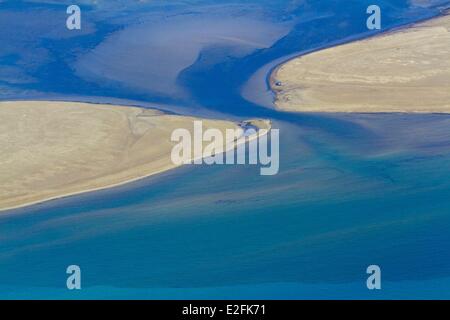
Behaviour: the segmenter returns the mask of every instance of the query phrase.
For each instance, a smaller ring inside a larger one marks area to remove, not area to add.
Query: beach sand
[[[28,101],[0,102],[0,198],[0,210],[16,208],[48,200],[119,185],[177,167],[171,160],[171,150],[176,143],[170,140],[173,129],[185,128],[193,133],[193,120],[203,120],[203,129],[216,128],[222,131],[238,128],[238,123],[227,121],[203,119],[176,115],[169,115],[155,109],[69,102]]]
[[[410,112],[433,113],[450,113],[450,15],[445,15],[434,19],[367,39],[322,50],[293,59],[278,67],[271,75],[271,85],[276,94],[275,106],[282,110],[298,112]]]

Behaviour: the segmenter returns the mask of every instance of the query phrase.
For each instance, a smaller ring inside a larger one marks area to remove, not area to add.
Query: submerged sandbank
[[[171,152],[175,143],[171,141],[171,134],[175,129],[182,128],[193,130],[193,121],[202,120],[204,129],[215,128],[223,132],[227,129],[239,129],[239,123],[228,121],[204,119],[177,115],[169,115],[155,109],[70,102],[26,101],[13,102],[0,102],[0,148],[2,152],[0,156],[0,210],[16,208],[70,195],[112,187],[168,170],[177,166],[171,161]]]
[[[338,46],[308,54],[289,61],[275,69],[271,76],[271,86],[276,94],[275,106],[281,110],[301,112],[401,112],[450,113],[450,15],[445,15],[434,19],[371,38]]]

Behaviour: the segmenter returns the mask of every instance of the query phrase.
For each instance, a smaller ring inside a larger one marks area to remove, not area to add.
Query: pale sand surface
[[[156,110],[141,108],[69,102],[18,101],[14,102],[0,102],[0,210],[15,208],[65,196],[111,187],[135,180],[176,167],[172,162],[170,157],[173,146],[178,143],[170,140],[173,129],[185,128],[193,133],[193,120],[203,120],[203,129],[216,128],[222,131],[238,128],[238,124],[229,121],[211,120],[175,115],[168,115]]]
[[[288,111],[323,112],[423,112],[450,113],[450,16],[446,15],[414,25],[408,28],[394,31],[368,39],[346,44],[305,55],[289,61],[275,70],[271,78],[272,88],[277,95],[275,103],[277,108]],[[275,85],[278,80],[282,85]]]

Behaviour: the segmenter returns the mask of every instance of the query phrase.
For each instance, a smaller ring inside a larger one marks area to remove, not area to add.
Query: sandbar
[[[0,103],[0,211],[21,207],[53,199],[119,185],[171,169],[177,166],[171,160],[171,152],[175,142],[171,141],[171,133],[178,128],[193,130],[193,121],[202,120],[204,129],[213,128],[222,130],[239,128],[239,123],[230,121],[207,119],[170,114],[154,109],[124,106],[70,102],[42,101],[9,101]]]
[[[295,58],[279,66],[271,75],[271,87],[276,94],[275,105],[280,110],[296,112],[353,112],[370,113],[374,112],[435,113],[450,113],[450,15],[444,15],[436,18],[385,33],[366,39],[318,51]]]

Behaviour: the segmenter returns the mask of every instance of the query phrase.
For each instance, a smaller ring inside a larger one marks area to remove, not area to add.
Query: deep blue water
[[[365,27],[365,9],[373,1],[259,1],[237,2],[199,1],[176,3],[131,4],[124,7],[120,1],[100,2],[98,6],[83,6],[83,31],[75,36],[65,30],[65,6],[60,4],[41,4],[12,1],[0,4],[0,99],[56,99],[116,102],[156,107],[181,113],[238,119],[268,117],[280,131],[280,173],[274,176],[260,176],[258,166],[189,166],[113,189],[54,201],[0,214],[0,297],[5,298],[428,298],[450,298],[450,140],[448,115],[355,114],[343,115],[287,114],[248,101],[241,96],[241,90],[255,73],[267,64],[290,55],[369,35]],[[440,12],[438,7],[413,7],[409,1],[377,1],[382,9],[384,30],[434,16]],[[81,266],[83,288],[79,293],[65,290],[66,267],[72,264]],[[382,267],[383,289],[377,292],[367,290],[365,269],[370,263]],[[177,65],[173,78],[161,73],[158,65]],[[238,36],[258,45],[241,45],[220,39]],[[211,24],[206,32],[196,21],[201,20]],[[120,59],[125,51],[129,60]],[[248,24],[259,27],[249,31]],[[162,42],[166,47],[157,54]]]

